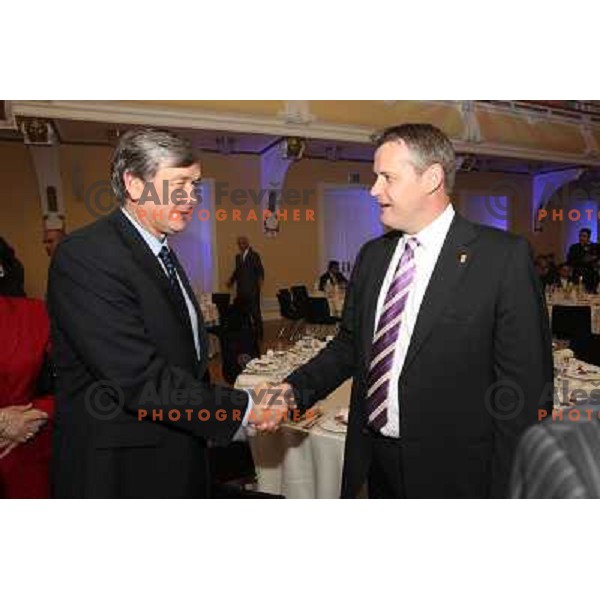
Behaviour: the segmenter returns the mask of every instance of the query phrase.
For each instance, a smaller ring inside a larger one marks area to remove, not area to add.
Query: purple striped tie
[[[388,420],[387,412],[388,393],[395,349],[406,301],[414,278],[415,270],[414,252],[418,244],[417,238],[407,238],[404,251],[396,269],[394,277],[387,292],[382,310],[373,339],[369,369],[367,381],[368,386],[367,397],[367,411],[369,424],[374,430],[379,431],[385,426]]]

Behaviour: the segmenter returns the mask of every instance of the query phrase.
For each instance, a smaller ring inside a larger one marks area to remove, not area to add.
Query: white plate
[[[565,377],[569,379],[572,379],[584,381],[600,381],[600,372],[581,374],[583,373],[569,373],[568,371]]]
[[[336,433],[347,433],[347,425],[334,420],[333,418],[327,418],[317,425],[326,431]]]

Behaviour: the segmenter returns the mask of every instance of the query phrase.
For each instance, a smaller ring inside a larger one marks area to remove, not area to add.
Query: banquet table
[[[573,352],[568,349],[553,352],[555,373],[554,385],[555,389],[554,410],[577,407],[595,408],[600,411],[600,366],[590,364],[575,358]]]
[[[302,422],[284,424],[276,433],[252,435],[249,439],[257,475],[257,487],[258,491],[299,499],[314,498],[338,498],[340,494],[345,440],[345,427],[334,419],[335,415],[348,408],[352,381],[348,379],[317,406],[321,408],[323,416],[310,429],[304,429]],[[597,419],[600,415],[600,366],[591,365],[575,358],[572,351],[567,349],[558,349],[553,352],[556,377],[554,403],[555,414],[548,418],[567,420]],[[294,368],[318,352],[322,346],[319,342],[305,338],[296,345],[301,351],[273,352],[258,359],[264,370],[256,373],[251,366],[238,377],[235,387],[249,389],[265,381],[280,381]],[[315,344],[314,348],[307,351],[301,348],[308,344]]]
[[[274,434],[253,434],[249,439],[256,470],[258,491],[281,495],[290,498],[339,498],[340,494],[346,426],[334,420],[335,414],[348,408],[352,380],[348,379],[315,407],[323,412],[317,423],[306,429],[303,421],[286,423]],[[236,379],[235,387],[249,389],[266,380],[280,381],[302,360],[307,360],[318,351],[318,347],[295,357],[296,365],[289,364],[287,360],[295,351],[273,354],[273,369],[257,373],[252,371],[252,364]],[[305,338],[297,346],[316,342]],[[269,360],[264,355],[258,362]]]

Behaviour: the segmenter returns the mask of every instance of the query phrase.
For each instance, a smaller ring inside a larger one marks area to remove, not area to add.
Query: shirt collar
[[[158,256],[163,247],[168,246],[167,241],[167,235],[163,236],[162,241],[158,239],[133,218],[125,208],[120,208],[123,213],[129,220],[150,248],[154,255]]]
[[[441,249],[455,214],[453,206],[450,202],[441,214],[422,230],[415,235],[408,237],[417,239],[420,245],[427,251],[437,249]]]

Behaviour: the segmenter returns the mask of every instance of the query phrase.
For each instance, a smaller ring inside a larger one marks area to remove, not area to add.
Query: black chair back
[[[230,304],[230,300],[231,296],[227,293],[212,293],[212,300],[217,307],[219,314],[220,322],[222,322],[225,316]]]
[[[228,307],[219,328],[219,336],[221,347],[222,369],[223,377],[228,384],[232,385],[237,377],[252,358],[256,358],[260,356],[259,344],[252,326],[250,315],[241,307],[234,303]]]
[[[292,300],[293,304],[298,313],[303,317],[306,317],[308,313],[308,306],[309,296],[307,287],[303,285],[299,286],[291,286]]]
[[[598,366],[600,366],[600,335],[593,334],[588,337],[575,339],[570,342],[570,348],[574,351],[576,358],[585,362]]]
[[[296,320],[299,316],[292,302],[292,297],[288,289],[278,290],[277,297],[279,305],[281,317],[287,319]]]
[[[315,324],[331,324],[335,322],[330,313],[329,305],[327,299],[318,297],[320,298],[308,298],[306,319],[308,323]]]
[[[221,338],[222,374],[224,379],[229,385],[233,385],[236,379],[246,366],[249,361],[260,356],[260,350],[256,336],[252,329],[245,328],[238,331],[230,330],[222,332]]]
[[[586,338],[591,335],[591,308],[588,306],[567,306],[555,305],[552,310],[552,332],[553,336],[559,339],[566,339],[571,340],[575,339]]]

